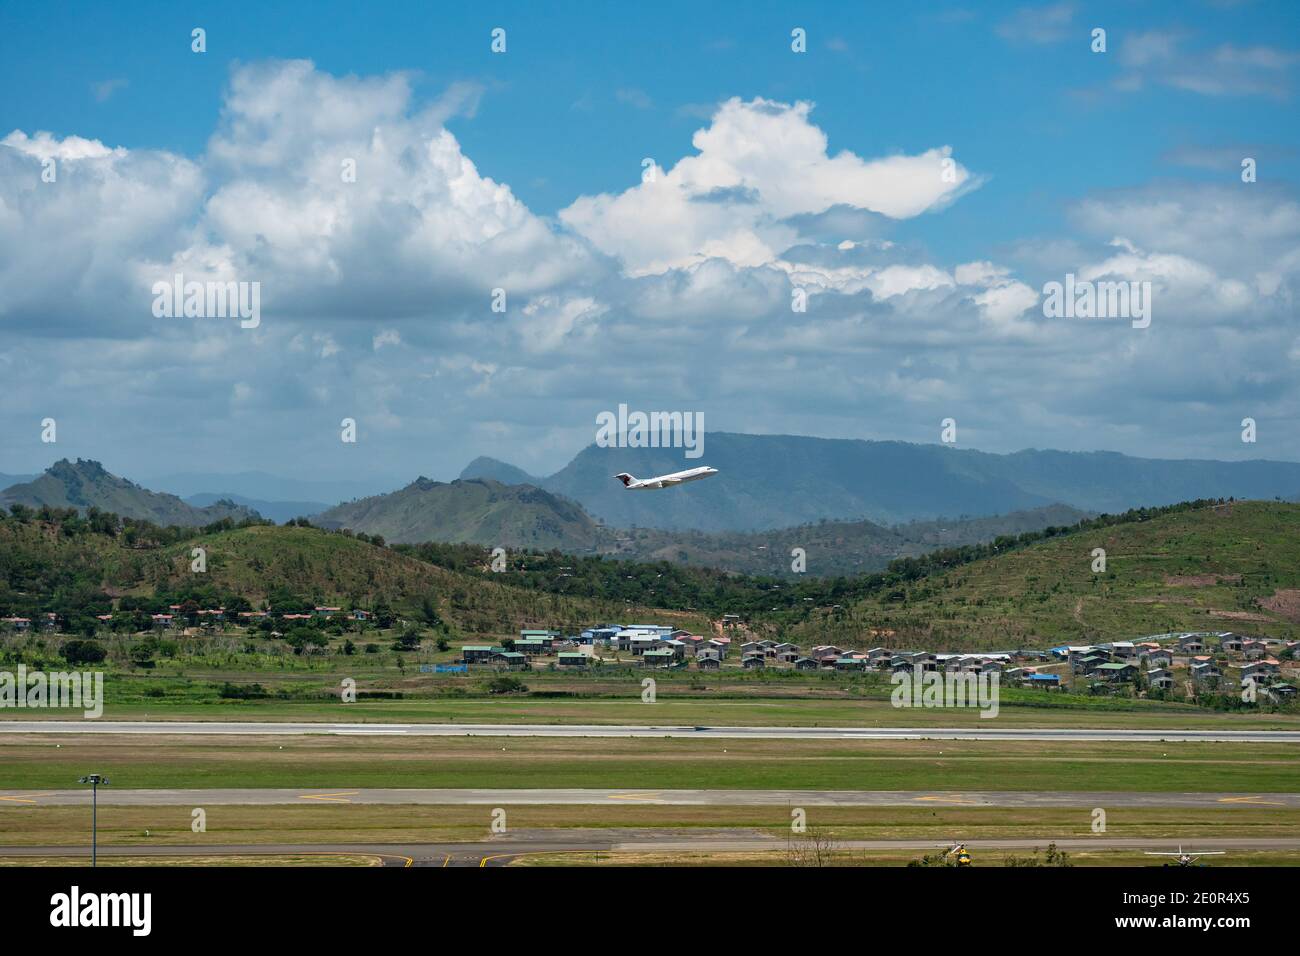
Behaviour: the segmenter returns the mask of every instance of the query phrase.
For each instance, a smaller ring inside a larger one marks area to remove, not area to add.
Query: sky
[[[6,4],[0,13],[0,473],[35,472],[61,457],[92,457],[125,476],[245,471],[384,484],[421,475],[447,480],[481,453],[547,475],[596,438],[597,414],[619,408],[701,413],[707,430],[938,443],[947,418],[960,448],[1110,450],[1152,457],[1300,460],[1300,226],[1297,85],[1300,80],[1300,4],[1243,0],[1064,3],[600,3]],[[1047,289],[1068,279],[1149,288],[1149,320],[1052,315]],[[256,326],[238,315],[165,315],[156,283],[236,283],[259,302]]]

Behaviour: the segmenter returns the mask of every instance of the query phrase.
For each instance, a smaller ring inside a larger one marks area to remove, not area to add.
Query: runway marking
[[[914,801],[937,802],[948,804],[967,805],[980,805],[980,801],[975,801],[967,800],[960,796],[954,795],[927,795],[913,798]]]
[[[451,858],[451,854],[450,853],[446,855],[442,864],[442,868],[446,868],[448,865]]]
[[[1221,798],[1216,802],[1223,803],[1234,803],[1264,806],[1285,806],[1286,804],[1273,801],[1266,801],[1260,796],[1250,796],[1228,797]]]
[[[654,792],[618,794],[613,794],[607,795],[607,799],[614,800],[643,801],[648,802],[654,802],[662,797],[662,791],[656,791]]]
[[[41,793],[23,794],[4,797],[0,797],[1,800],[19,803],[32,804],[36,804],[38,801],[31,799],[26,799],[32,797],[39,797],[50,796],[54,794],[47,793]]]
[[[352,803],[347,797],[358,795],[361,791],[345,791],[343,792],[320,794],[303,794],[299,795],[299,799],[312,800],[319,800],[324,802],[347,803]]]

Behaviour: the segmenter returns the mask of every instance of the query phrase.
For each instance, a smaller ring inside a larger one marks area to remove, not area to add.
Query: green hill
[[[399,544],[431,541],[476,543],[492,547],[589,551],[595,549],[600,530],[596,523],[580,506],[530,485],[505,485],[491,479],[468,479],[444,483],[422,478],[395,492],[338,505],[316,516],[312,522],[325,528],[361,531]]]
[[[696,567],[711,567],[743,574],[786,578],[851,576],[883,570],[896,558],[918,556],[937,549],[964,546],[1051,527],[1072,525],[1087,517],[1085,513],[1061,504],[996,516],[924,522],[888,527],[868,521],[826,521],[768,531],[711,533],[646,529],[605,529],[601,553],[642,561],[666,561]],[[803,551],[803,570],[795,571],[795,548]]]
[[[314,528],[261,525],[211,530],[155,529],[162,541],[136,531],[109,534],[92,530],[86,522],[73,524],[7,516],[0,518],[0,616],[53,610],[70,618],[106,613],[116,599],[128,597],[193,597],[206,606],[248,604],[256,608],[288,597],[304,603],[375,608],[383,603],[401,615],[419,612],[427,598],[453,633],[507,635],[524,627],[584,625],[631,615],[680,621],[683,626],[704,626],[698,615],[664,612],[625,602],[551,593],[443,568],[352,536]],[[191,572],[191,548],[206,549],[207,572]]]
[[[889,584],[836,612],[818,612],[795,629],[812,635],[833,631],[850,643],[884,631],[895,631],[894,644],[994,649],[1122,639],[1171,631],[1222,630],[1294,639],[1300,637],[1300,505],[1254,501],[1199,507],[1050,538],[1009,552]],[[1106,550],[1106,572],[1091,571],[1096,547]]]
[[[238,521],[257,516],[256,512],[227,500],[219,500],[205,507],[196,507],[173,495],[151,491],[106,471],[98,461],[78,459],[75,463],[63,458],[31,481],[11,486],[0,492],[0,508],[6,509],[15,504],[36,508],[75,508],[84,513],[93,508],[125,517],[146,521],[162,526],[201,526],[226,518]]]

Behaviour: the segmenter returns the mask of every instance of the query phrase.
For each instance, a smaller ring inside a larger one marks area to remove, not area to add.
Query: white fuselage
[[[717,473],[717,469],[706,466],[696,468],[646,479],[638,479],[628,473],[621,473],[615,477],[623,481],[625,487],[630,490],[658,489],[675,486],[684,482],[696,480],[708,477]]]

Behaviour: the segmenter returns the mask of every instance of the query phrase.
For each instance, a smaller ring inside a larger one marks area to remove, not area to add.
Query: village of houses
[[[746,634],[736,615],[725,615],[714,636],[698,635],[662,624],[599,625],[569,636],[554,630],[526,629],[499,645],[465,645],[460,648],[460,665],[466,668],[523,671],[536,669],[585,670],[612,666],[710,671],[771,669],[813,672],[882,672],[998,673],[1001,685],[1077,692],[1162,692],[1189,697],[1249,687],[1253,697],[1279,703],[1294,701],[1300,679],[1300,642],[1222,632],[1189,632],[1152,635],[1139,640],[991,652],[945,653],[875,647],[865,650],[822,644],[805,650],[794,643],[726,636],[727,632]],[[364,625],[371,621],[371,611],[318,605],[309,612],[276,614],[265,610],[240,611],[231,619],[223,608],[195,609],[176,605],[150,616],[152,628],[167,631],[191,619],[198,627],[184,629],[188,635],[234,624],[252,626],[268,618],[285,626],[342,619]],[[24,617],[0,617],[0,625],[8,632],[61,631],[58,615],[46,613],[34,620]],[[99,615],[105,627],[113,615]]]
[[[741,641],[724,636],[701,636],[661,624],[595,626],[571,637],[549,630],[523,630],[519,638],[499,645],[465,645],[460,649],[464,666],[519,670],[553,666],[557,669],[588,668],[608,665],[717,671],[724,668],[751,670],[772,668],[802,671],[871,672],[927,671],[998,674],[1003,685],[1058,690],[1109,689],[1131,684],[1141,690],[1173,691],[1181,683],[1188,696],[1251,684],[1258,696],[1280,703],[1294,698],[1300,662],[1300,642],[1248,637],[1228,632],[1167,633],[1138,640],[1034,650],[963,653],[892,650],[882,647],[860,650],[822,644],[808,649],[770,639]]]

